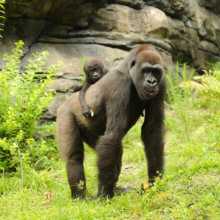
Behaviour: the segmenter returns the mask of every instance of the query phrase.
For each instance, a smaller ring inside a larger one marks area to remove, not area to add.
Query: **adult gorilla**
[[[161,56],[152,45],[140,45],[131,50],[127,58],[117,67],[111,70],[101,79],[95,84],[90,86],[86,94],[86,100],[89,107],[94,110],[95,118],[87,118],[83,116],[82,109],[79,102],[78,93],[74,93],[58,110],[56,133],[56,137],[58,142],[60,153],[66,161],[67,175],[72,194],[72,197],[85,197],[86,185],[83,164],[84,150],[83,141],[95,149],[98,156],[98,167],[99,171],[98,178],[99,182],[98,191],[98,196],[103,196],[114,197],[114,189],[120,173],[122,154],[122,146],[121,141],[123,137],[136,122],[145,109],[145,119],[142,128],[141,136],[144,143],[145,150],[148,163],[148,169],[149,181],[153,182],[155,177],[163,173],[163,154],[164,150],[163,131],[164,107],[165,84],[164,73]]]

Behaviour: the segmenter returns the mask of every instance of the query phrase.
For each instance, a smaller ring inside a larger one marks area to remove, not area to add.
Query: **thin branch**
[[[37,161],[34,166],[36,168],[39,163],[44,159],[48,159],[47,158],[45,155],[44,157]]]

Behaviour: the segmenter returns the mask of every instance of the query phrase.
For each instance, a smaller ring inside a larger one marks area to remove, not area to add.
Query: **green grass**
[[[135,187],[136,189],[116,196],[110,200],[83,200],[77,199],[73,201],[70,197],[70,190],[67,182],[65,170],[65,164],[59,160],[46,170],[37,171],[29,167],[24,165],[23,188],[20,171],[13,175],[5,174],[0,177],[0,219],[188,219],[220,219],[220,211],[219,207],[220,201],[220,133],[219,124],[220,126],[219,100],[209,101],[209,105],[201,108],[201,98],[185,95],[181,100],[170,104],[170,108],[166,108],[166,123],[165,174],[163,180],[159,182],[145,193],[142,195],[138,193],[141,185],[147,178],[147,169],[143,146],[140,139],[140,131],[143,118],[132,128],[123,140],[124,149],[122,169],[118,185],[122,187]],[[88,190],[92,195],[96,195],[97,191],[97,179],[96,156],[93,150],[86,146],[85,161],[85,166]],[[47,205],[42,204],[47,200],[45,194],[47,190],[51,191],[53,195],[51,200]]]

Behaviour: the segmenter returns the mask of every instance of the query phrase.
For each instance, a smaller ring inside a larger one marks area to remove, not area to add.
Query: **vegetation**
[[[33,54],[34,59],[30,60],[23,73],[20,73],[19,65],[20,59],[23,55],[22,50],[23,42],[21,41],[16,44],[16,48],[12,50],[12,54],[5,54],[2,60],[6,61],[4,66],[0,73],[0,125],[1,123],[0,132],[0,171],[6,172],[18,170],[21,165],[21,160],[26,165],[36,163],[39,159],[51,156],[51,153],[57,152],[52,140],[49,141],[45,136],[45,132],[51,128],[51,126],[37,126],[37,121],[51,101],[53,97],[53,91],[47,90],[46,89],[52,80],[52,76],[56,72],[57,66],[54,66],[45,68],[45,60],[48,54],[47,52]],[[42,74],[44,72],[47,74]],[[42,134],[43,131],[44,137]]]
[[[4,22],[5,18],[4,14],[5,16],[5,10],[4,6],[5,0],[0,0],[0,39],[2,37],[1,33],[3,30]]]
[[[219,201],[220,197],[219,170],[220,156],[219,135],[220,114],[219,110],[220,104],[219,92],[220,74],[220,65],[216,64],[212,72],[207,75],[190,79],[186,77],[187,73],[184,65],[182,69],[183,83],[178,83],[172,79],[170,72],[167,76],[169,87],[165,122],[167,130],[166,137],[166,171],[162,181],[157,181],[155,185],[144,193],[140,194],[140,185],[144,182],[147,186],[147,170],[143,147],[140,138],[140,131],[143,118],[141,118],[123,140],[124,150],[122,171],[118,185],[122,187],[136,187],[127,193],[117,194],[112,200],[89,200],[71,199],[66,177],[65,164],[58,158],[55,143],[41,134],[53,134],[54,130],[47,127],[40,128],[35,125],[37,119],[51,99],[50,92],[42,97],[41,95],[46,85],[45,79],[41,78],[42,88],[36,88],[37,82],[33,76],[42,69],[45,54],[37,54],[35,61],[31,62],[27,72],[18,75],[17,64],[18,58],[21,54],[19,45],[13,55],[7,56],[8,66],[1,72],[0,85],[0,118],[1,124],[0,141],[0,155],[5,155],[5,158],[0,157],[1,165],[3,171],[0,177],[0,219],[207,219],[216,219],[220,218]],[[97,192],[97,179],[96,156],[93,150],[85,146],[85,166],[88,191],[94,196]],[[7,166],[16,168],[16,172],[8,172]],[[48,69],[49,82],[52,76],[53,69]],[[36,139],[36,134],[40,131],[41,136]],[[35,67],[33,72],[31,67]],[[4,164],[5,159],[8,163]],[[12,86],[14,82],[16,86]]]

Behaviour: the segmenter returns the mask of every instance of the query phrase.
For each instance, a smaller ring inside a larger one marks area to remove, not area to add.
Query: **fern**
[[[207,73],[201,76],[196,76],[190,81],[185,81],[181,83],[180,82],[180,87],[190,89],[191,91],[195,91],[198,96],[202,98],[206,98],[220,100],[220,69],[214,69],[209,74]]]

